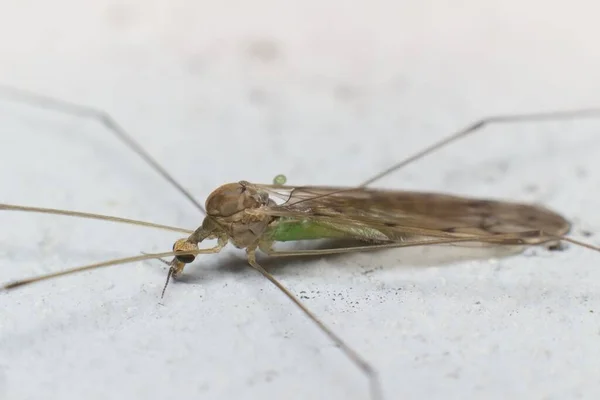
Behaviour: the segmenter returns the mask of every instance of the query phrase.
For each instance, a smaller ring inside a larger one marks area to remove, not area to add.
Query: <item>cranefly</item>
[[[174,243],[172,251],[110,260],[16,281],[0,286],[5,291],[29,284],[78,272],[144,260],[171,257],[167,279],[162,296],[171,277],[176,277],[200,254],[217,253],[229,243],[246,251],[248,264],[270,281],[325,333],[369,379],[372,400],[383,399],[380,382],[375,369],[359,354],[325,324],[271,274],[257,263],[256,252],[261,251],[272,257],[325,255],[414,246],[475,243],[489,246],[516,245],[527,246],[564,241],[600,252],[600,248],[565,236],[571,227],[569,221],[557,213],[541,206],[503,201],[462,197],[445,194],[373,189],[366,187],[381,178],[409,164],[491,124],[563,120],[600,117],[600,109],[590,109],[489,117],[478,121],[398,163],[355,187],[285,186],[282,177],[277,177],[273,184],[260,184],[243,181],[222,185],[208,196],[204,207],[154,159],[107,113],[91,108],[0,85],[1,96],[78,116],[96,119],[138,155],[206,215],[202,224],[194,231],[154,223],[89,213],[6,204],[0,204],[0,209],[96,219],[180,232],[188,235]],[[274,248],[274,243],[314,239],[352,239],[357,245],[305,250],[279,251]],[[208,248],[198,248],[204,240],[216,240],[216,245]]]

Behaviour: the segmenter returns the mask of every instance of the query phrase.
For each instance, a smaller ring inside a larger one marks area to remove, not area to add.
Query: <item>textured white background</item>
[[[243,179],[268,183],[276,173],[287,173],[290,183],[352,185],[483,115],[600,105],[600,33],[597,1],[498,0],[494,1],[228,1],[26,1],[0,1],[0,82],[107,110],[202,201],[218,184]],[[367,381],[285,297],[244,264],[243,253],[229,250],[218,256],[199,258],[182,281],[171,286],[163,303],[158,303],[166,268],[156,261],[86,273],[0,294],[0,399],[144,399],[313,398],[366,399]],[[571,245],[564,253],[535,249],[517,257],[449,263],[433,249],[267,263],[275,275],[374,365],[381,375],[387,399],[594,399],[600,397],[600,255]],[[95,123],[6,101],[0,102],[0,201],[98,212],[195,228],[202,215]],[[385,187],[431,190],[545,203],[575,221],[574,236],[590,231],[589,241],[599,244],[600,122],[535,124],[491,128],[380,182]],[[107,223],[1,212],[0,216],[0,282],[143,251],[167,251],[179,235]]]

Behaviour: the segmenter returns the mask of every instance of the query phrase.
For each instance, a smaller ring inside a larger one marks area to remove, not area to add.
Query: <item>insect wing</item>
[[[393,240],[403,240],[408,236],[416,235],[434,237],[461,237],[466,234],[480,236],[498,234],[508,234],[538,230],[550,236],[561,236],[569,231],[570,225],[565,218],[541,206],[493,200],[478,199],[433,193],[369,189],[365,188],[301,187],[259,185],[260,188],[283,201],[280,205],[268,207],[263,211],[269,215],[327,221],[337,220],[347,224],[365,224],[380,230]],[[548,236],[528,237],[528,243],[541,243],[549,240]]]

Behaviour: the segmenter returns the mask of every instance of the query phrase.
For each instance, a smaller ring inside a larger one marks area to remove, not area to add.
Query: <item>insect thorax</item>
[[[203,224],[206,229],[210,226],[217,231],[222,231],[236,247],[243,248],[256,244],[274,218],[267,215],[262,215],[258,212],[249,212],[253,210],[257,210],[262,207],[275,205],[274,201],[270,199],[268,193],[259,190],[252,184],[242,181],[242,182],[226,184],[221,186],[212,192],[207,199],[205,204],[207,216]]]

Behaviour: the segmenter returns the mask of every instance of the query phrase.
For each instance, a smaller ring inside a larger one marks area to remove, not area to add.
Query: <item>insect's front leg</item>
[[[192,252],[194,253],[186,254],[176,255],[168,265],[170,266],[168,274],[162,291],[161,298],[164,298],[165,292],[171,278],[176,278],[181,275],[186,264],[193,262],[197,254],[203,254],[218,253],[228,243],[228,237],[225,235],[221,235],[217,237],[218,241],[217,245],[211,248],[205,249],[199,249],[198,246],[199,241],[193,241],[194,235],[193,233],[190,237],[181,239],[175,242],[173,246],[173,252]]]
[[[221,235],[217,237],[217,245],[211,248],[200,250],[198,246],[199,241],[195,240],[195,236],[191,235],[190,237],[177,240],[173,246],[173,252],[195,252],[191,254],[186,254],[176,255],[170,263],[170,275],[173,277],[177,277],[181,275],[186,264],[193,262],[195,259],[197,254],[206,254],[217,253],[221,251],[223,247],[225,247],[228,241],[228,237],[225,235]]]

